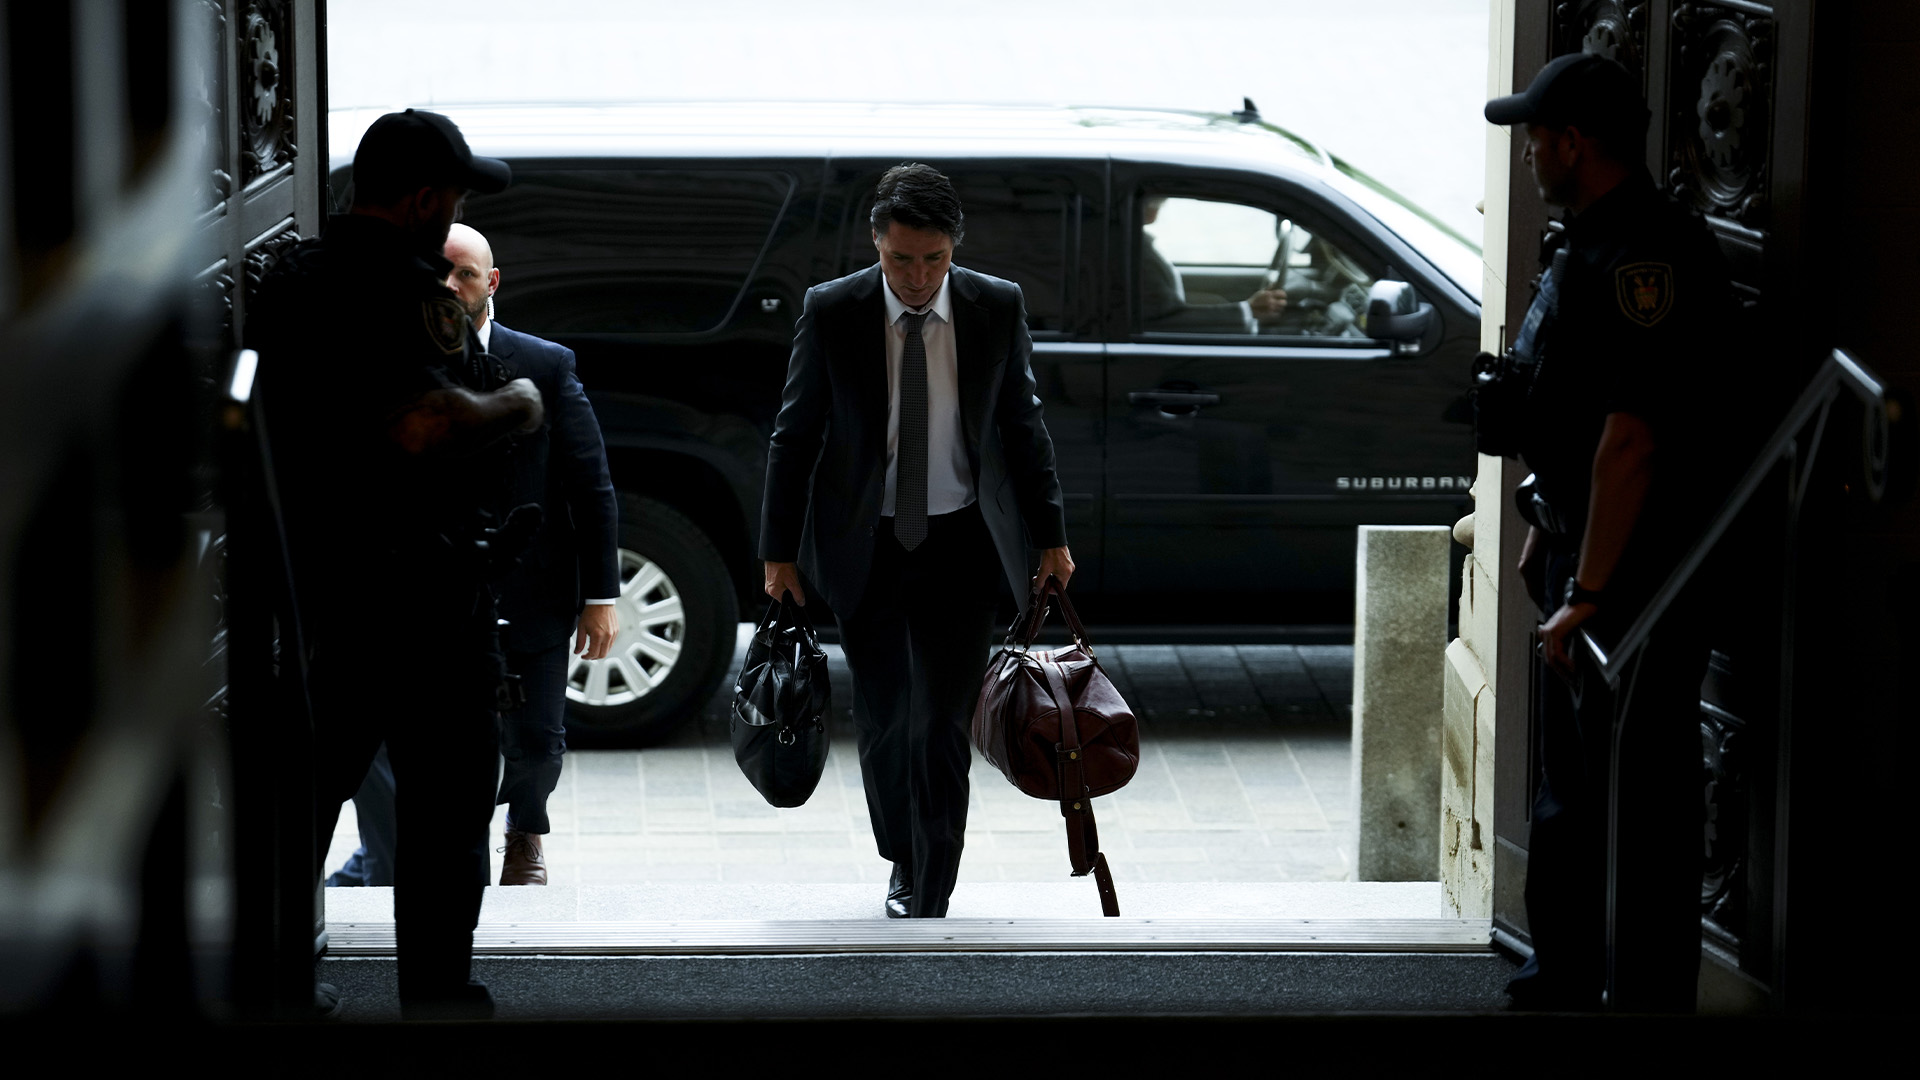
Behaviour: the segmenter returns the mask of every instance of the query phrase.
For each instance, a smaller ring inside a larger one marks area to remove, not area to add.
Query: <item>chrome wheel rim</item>
[[[639,553],[623,548],[618,551],[621,587],[615,605],[620,628],[612,648],[605,659],[591,661],[570,654],[566,694],[570,701],[591,707],[612,707],[633,704],[664,682],[680,658],[686,634],[686,620],[679,590],[659,565]]]

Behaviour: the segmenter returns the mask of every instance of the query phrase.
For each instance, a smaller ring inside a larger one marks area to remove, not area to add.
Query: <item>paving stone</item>
[[[741,862],[733,862],[721,865],[719,879],[726,882],[768,884],[800,883],[807,884],[827,884],[848,881],[850,867],[843,863],[784,863],[776,864]],[[884,899],[884,893],[876,897],[876,907]]]
[[[776,829],[780,828],[778,810],[762,801],[749,801],[742,799],[715,799],[712,804],[715,817],[719,819],[728,819],[735,823],[749,820],[763,822]],[[728,827],[734,827],[731,823]]]
[[[1350,646],[1210,646],[1114,645],[1099,651],[1111,677],[1142,718],[1143,742],[1140,770],[1127,788],[1096,800],[1104,848],[1124,886],[1125,881],[1182,883],[1343,880],[1352,862],[1340,841],[1348,809],[1352,667]],[[875,854],[851,727],[849,677],[836,647],[828,647],[835,700],[828,771],[806,807],[770,808],[737,771],[728,741],[729,686],[663,746],[640,750],[574,750],[549,804],[554,830],[546,844],[553,873],[584,888],[650,882],[885,882],[890,867]],[[962,881],[1070,881],[1058,809],[1020,793],[976,754]],[[357,820],[344,811],[329,845],[329,866],[338,866],[357,844]],[[499,808],[490,835],[497,846],[505,808]]]
[[[697,830],[711,833],[716,825],[713,814],[708,811],[674,811],[649,812],[646,816],[646,830],[650,833],[657,831],[680,831]]]
[[[639,834],[643,828],[640,815],[629,813],[611,815],[598,815],[583,817],[578,827],[578,835],[609,834]]]
[[[718,846],[718,834],[712,830],[690,831],[669,831],[657,829],[648,829],[639,836],[639,846],[644,850],[708,851]],[[599,852],[614,848],[616,843],[626,841],[625,837],[583,836],[578,839],[583,852]]]
[[[692,881],[721,881],[721,866],[717,861],[682,862],[663,862],[650,860],[643,863],[623,862],[588,865],[580,867],[579,880],[583,885],[593,884]]]

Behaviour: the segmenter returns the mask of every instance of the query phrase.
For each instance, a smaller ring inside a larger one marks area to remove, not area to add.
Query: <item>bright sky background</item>
[[[1148,106],[1229,111],[1251,96],[1265,117],[1346,157],[1477,241],[1483,228],[1476,207],[1483,185],[1489,0],[1112,0],[1072,4],[1041,0],[975,0],[946,10],[830,0],[679,0],[460,0],[451,4],[403,0],[330,0],[330,104],[336,108],[512,102],[655,100],[927,101]]]

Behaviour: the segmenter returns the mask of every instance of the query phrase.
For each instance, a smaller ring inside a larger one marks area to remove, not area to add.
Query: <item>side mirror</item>
[[[1413,354],[1421,351],[1426,340],[1439,323],[1433,305],[1421,301],[1413,287],[1409,283],[1382,279],[1373,283],[1369,290],[1367,314],[1367,333],[1370,338],[1392,342],[1396,354]]]

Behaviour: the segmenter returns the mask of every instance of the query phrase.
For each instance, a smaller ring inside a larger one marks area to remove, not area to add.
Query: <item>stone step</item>
[[[494,989],[502,1019],[714,1018],[1267,1015],[1355,1011],[1482,1011],[1500,1008],[1512,964],[1490,949],[1486,921],[1440,918],[1437,883],[1132,884],[1121,893],[1123,919],[1101,919],[1091,882],[962,884],[947,920],[886,921],[873,885],[755,886],[675,885],[488,889],[476,941],[475,974]],[[353,889],[328,892],[330,953],[322,974],[346,993],[348,1019],[396,1018],[390,889]]]
[[[738,884],[663,882],[659,883],[487,888],[481,923],[729,920],[882,920],[882,884]],[[1425,920],[1445,916],[1438,882],[1339,882],[1161,883],[1121,881],[1118,888],[1122,914],[1130,917],[1208,919]],[[959,918],[1097,918],[1101,911],[1092,878],[1074,879],[1062,874],[1058,880],[1033,882],[961,882],[951,898],[950,915]],[[332,924],[392,922],[391,888],[338,888],[325,890],[328,920]]]
[[[730,920],[483,923],[474,934],[475,956],[605,956],[770,955],[836,953],[1078,952],[1364,952],[1479,953],[1490,948],[1490,925],[1486,919],[1162,919],[1137,917],[1080,919],[807,920]],[[393,956],[395,949],[394,923],[328,923],[329,955],[344,957]]]

